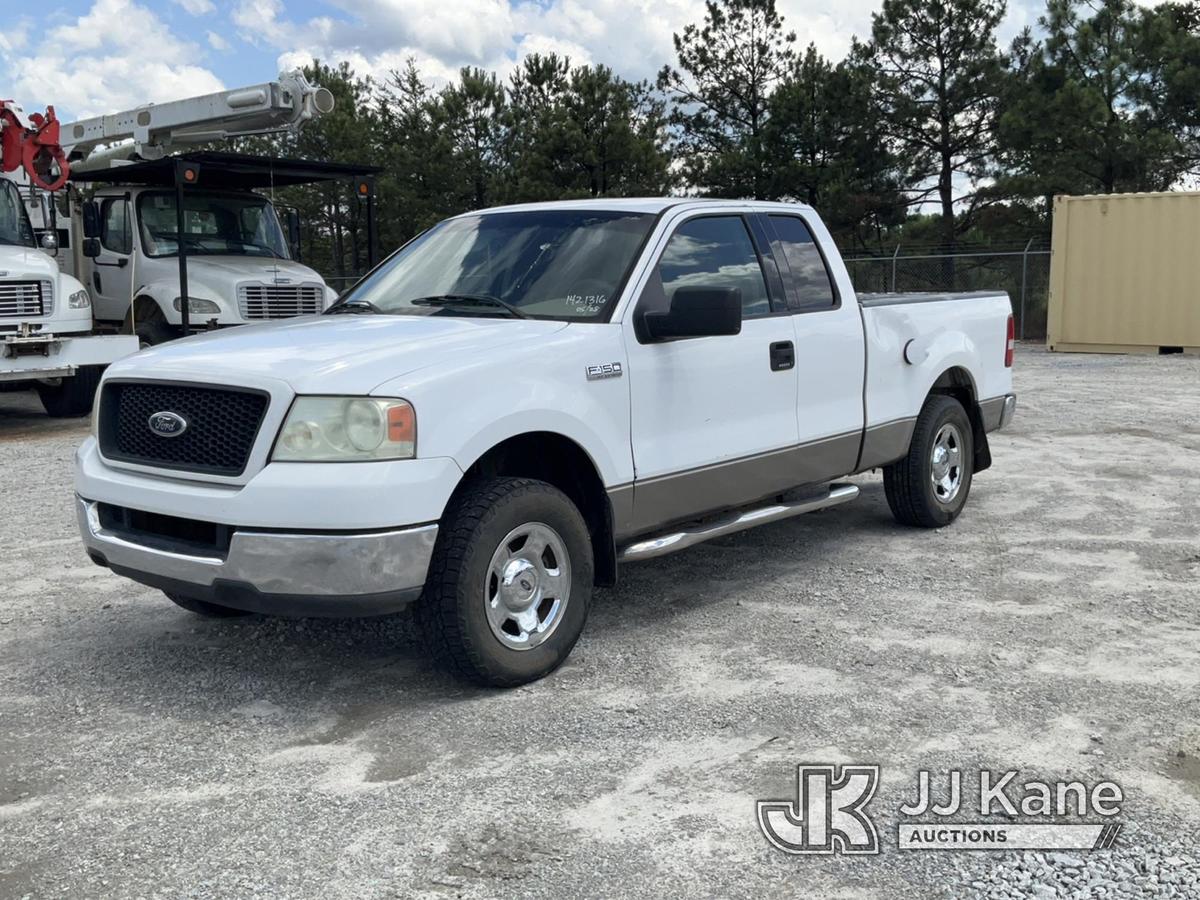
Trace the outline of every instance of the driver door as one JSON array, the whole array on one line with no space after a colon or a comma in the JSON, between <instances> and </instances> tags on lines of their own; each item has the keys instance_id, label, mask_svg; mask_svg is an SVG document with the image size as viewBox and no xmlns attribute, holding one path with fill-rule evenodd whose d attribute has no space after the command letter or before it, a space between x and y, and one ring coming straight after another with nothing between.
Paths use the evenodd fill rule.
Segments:
<instances>
[{"instance_id":1,"label":"driver door","mask_svg":"<svg viewBox=\"0 0 1200 900\"><path fill-rule=\"evenodd\" d=\"M625 330L631 393L631 434L635 473L632 521L625 529L630 534L765 496L788 482L787 453L798 441L794 329L772 260L761 258L746 217L737 213L700 214L681 221L664 244L652 274L635 308L635 318L648 309L666 309L675 290L682 286L735 287L741 292L743 321L740 334L654 342L631 327Z\"/></svg>"},{"instance_id":2,"label":"driver door","mask_svg":"<svg viewBox=\"0 0 1200 900\"><path fill-rule=\"evenodd\" d=\"M133 253L133 241L130 203L125 197L109 197L99 200L100 238L101 253L91 261L91 282L88 286L92 295L95 318L102 320L123 320L132 301Z\"/></svg>"}]
</instances>

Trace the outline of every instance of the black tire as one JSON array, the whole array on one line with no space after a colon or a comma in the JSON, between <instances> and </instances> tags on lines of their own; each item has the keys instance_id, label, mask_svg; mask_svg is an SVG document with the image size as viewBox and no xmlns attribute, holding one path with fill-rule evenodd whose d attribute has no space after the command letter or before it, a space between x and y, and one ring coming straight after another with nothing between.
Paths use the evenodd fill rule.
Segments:
<instances>
[{"instance_id":1,"label":"black tire","mask_svg":"<svg viewBox=\"0 0 1200 900\"><path fill-rule=\"evenodd\" d=\"M934 394L927 399L918 417L907 456L883 469L886 498L894 517L901 524L929 528L945 527L955 520L967 502L973 474L973 434L970 421L962 405L952 396ZM953 436L958 452L958 477L956 490L944 493L933 482L935 444L945 428L945 436ZM954 472L951 466L948 473L952 484Z\"/></svg>"},{"instance_id":2,"label":"black tire","mask_svg":"<svg viewBox=\"0 0 1200 900\"><path fill-rule=\"evenodd\" d=\"M164 343L178 337L176 330L160 316L155 316L136 322L135 332L139 340L139 344L142 349Z\"/></svg>"},{"instance_id":3,"label":"black tire","mask_svg":"<svg viewBox=\"0 0 1200 900\"><path fill-rule=\"evenodd\" d=\"M43 407L48 415L58 418L74 418L88 415L92 409L96 392L104 367L100 366L80 366L74 375L60 379L54 384L38 382L36 388Z\"/></svg>"},{"instance_id":4,"label":"black tire","mask_svg":"<svg viewBox=\"0 0 1200 900\"><path fill-rule=\"evenodd\" d=\"M226 618L250 615L249 612L231 607L227 607L205 601L168 592L164 592L167 597L178 606L194 614L210 618Z\"/></svg>"},{"instance_id":5,"label":"black tire","mask_svg":"<svg viewBox=\"0 0 1200 900\"><path fill-rule=\"evenodd\" d=\"M435 659L461 678L487 686L512 687L541 679L564 662L582 633L591 598L594 568L590 535L580 512L565 494L545 482L524 478L501 477L476 480L459 490L443 517L424 592L414 611L418 626ZM519 529L547 526L567 555L562 585L569 585L569 593L556 617L553 613L552 588L544 588L536 573L532 583L539 601L535 608L540 624L555 622L539 645L518 650L502 641L490 620L487 593L499 596L498 585L491 572L493 558L506 538ZM551 571L563 572L564 562L549 556ZM519 640L523 629L514 622L500 626L501 630L510 625L518 632L507 640ZM515 542L514 561L518 561L522 545L519 536ZM541 622L543 604L550 611Z\"/></svg>"}]
</instances>

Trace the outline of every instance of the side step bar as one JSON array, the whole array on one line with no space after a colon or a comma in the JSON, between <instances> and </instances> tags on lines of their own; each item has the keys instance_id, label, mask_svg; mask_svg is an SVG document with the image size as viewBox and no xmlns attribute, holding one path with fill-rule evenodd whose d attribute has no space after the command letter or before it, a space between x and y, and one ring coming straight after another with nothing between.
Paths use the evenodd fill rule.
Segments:
<instances>
[{"instance_id":1,"label":"side step bar","mask_svg":"<svg viewBox=\"0 0 1200 900\"><path fill-rule=\"evenodd\" d=\"M714 538L847 502L858 496L859 487L849 484L836 484L831 486L828 495L783 502L734 513L726 517L697 525L691 528L637 541L618 550L618 561L623 563L650 559L683 549Z\"/></svg>"}]
</instances>

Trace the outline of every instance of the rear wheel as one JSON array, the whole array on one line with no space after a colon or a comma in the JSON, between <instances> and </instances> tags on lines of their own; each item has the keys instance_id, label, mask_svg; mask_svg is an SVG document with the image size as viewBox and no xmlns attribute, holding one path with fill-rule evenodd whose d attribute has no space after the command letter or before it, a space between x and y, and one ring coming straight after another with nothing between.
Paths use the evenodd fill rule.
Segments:
<instances>
[{"instance_id":1,"label":"rear wheel","mask_svg":"<svg viewBox=\"0 0 1200 900\"><path fill-rule=\"evenodd\" d=\"M224 606L170 592L164 592L167 597L178 606L194 614L211 618L225 618L249 615L247 611Z\"/></svg>"},{"instance_id":2,"label":"rear wheel","mask_svg":"<svg viewBox=\"0 0 1200 900\"><path fill-rule=\"evenodd\" d=\"M73 376L51 380L38 382L36 388L42 404L47 414L53 417L72 418L84 416L91 412L96 392L104 367L100 366L80 366Z\"/></svg>"},{"instance_id":3,"label":"rear wheel","mask_svg":"<svg viewBox=\"0 0 1200 900\"><path fill-rule=\"evenodd\" d=\"M919 414L907 456L884 468L884 481L887 500L895 519L902 524L931 528L947 526L959 515L967 500L972 480L974 451L972 427L965 411L956 398L944 395L930 395Z\"/></svg>"},{"instance_id":4,"label":"rear wheel","mask_svg":"<svg viewBox=\"0 0 1200 900\"><path fill-rule=\"evenodd\" d=\"M461 677L485 685L511 687L537 680L561 665L577 642L586 621L593 581L592 546L586 525L576 506L557 488L534 479L502 477L479 480L463 488L444 516L424 592L416 608L417 624L436 659Z\"/></svg>"}]
</instances>

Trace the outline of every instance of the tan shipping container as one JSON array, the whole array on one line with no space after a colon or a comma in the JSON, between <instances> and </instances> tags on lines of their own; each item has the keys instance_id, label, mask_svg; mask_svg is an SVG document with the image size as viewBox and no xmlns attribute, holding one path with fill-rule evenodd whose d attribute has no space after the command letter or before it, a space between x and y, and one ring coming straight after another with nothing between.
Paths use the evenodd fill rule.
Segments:
<instances>
[{"instance_id":1,"label":"tan shipping container","mask_svg":"<svg viewBox=\"0 0 1200 900\"><path fill-rule=\"evenodd\" d=\"M1200 349L1200 192L1169 192L1055 197L1054 204L1047 335L1050 350L1094 352L1157 352L1161 348Z\"/></svg>"}]
</instances>

